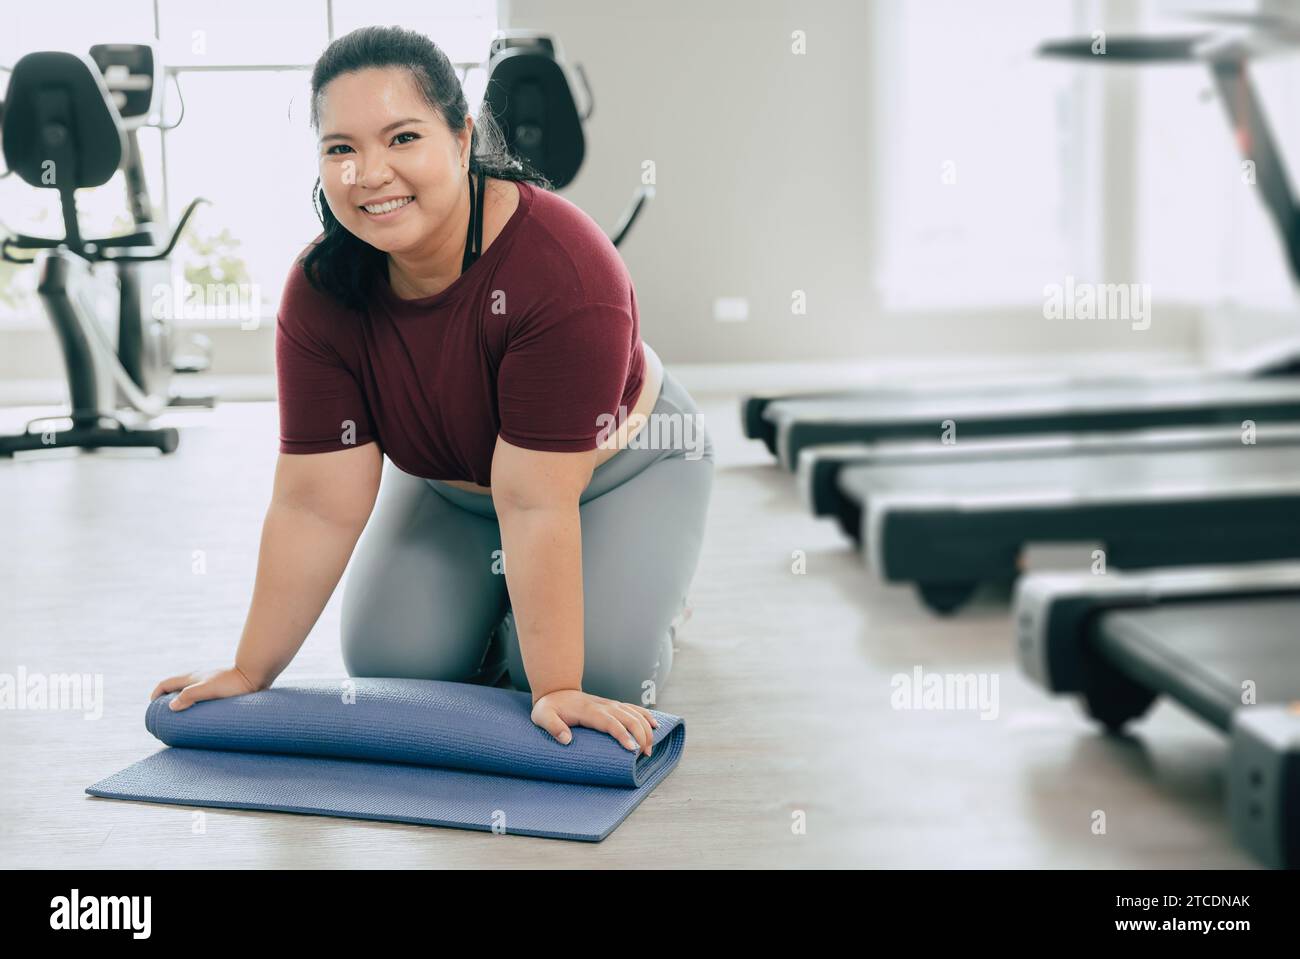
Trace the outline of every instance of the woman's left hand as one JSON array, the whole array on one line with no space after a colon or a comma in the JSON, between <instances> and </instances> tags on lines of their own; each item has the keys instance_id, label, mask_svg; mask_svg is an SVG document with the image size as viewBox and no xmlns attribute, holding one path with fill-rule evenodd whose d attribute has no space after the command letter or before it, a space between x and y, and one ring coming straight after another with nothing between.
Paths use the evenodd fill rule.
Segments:
<instances>
[{"instance_id":1,"label":"woman's left hand","mask_svg":"<svg viewBox=\"0 0 1300 959\"><path fill-rule=\"evenodd\" d=\"M643 707L595 696L576 689L559 689L540 697L534 705L531 716L533 722L550 733L559 742L566 745L573 739L570 727L576 725L606 732L629 749L644 751L648 757L652 752L653 732L658 723L651 712Z\"/></svg>"}]
</instances>

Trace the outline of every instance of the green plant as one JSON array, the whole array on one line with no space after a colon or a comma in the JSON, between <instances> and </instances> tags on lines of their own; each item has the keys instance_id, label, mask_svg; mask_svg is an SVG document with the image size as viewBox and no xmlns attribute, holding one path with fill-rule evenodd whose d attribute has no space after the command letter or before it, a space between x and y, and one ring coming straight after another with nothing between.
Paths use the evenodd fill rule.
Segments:
<instances>
[{"instance_id":1,"label":"green plant","mask_svg":"<svg viewBox=\"0 0 1300 959\"><path fill-rule=\"evenodd\" d=\"M197 220L191 220L185 231L183 241L186 251L183 257L185 282L203 286L210 284L243 284L251 282L244 258L234 253L243 243L231 235L229 227L223 227L219 233L205 235Z\"/></svg>"},{"instance_id":2,"label":"green plant","mask_svg":"<svg viewBox=\"0 0 1300 959\"><path fill-rule=\"evenodd\" d=\"M0 306L6 307L6 312L31 306L35 303L34 295L25 290L22 284L14 281L20 276L20 271L32 269L33 267L0 261ZM43 235L42 231L32 228L48 219L48 209L42 207L23 223L10 227L16 232L30 233L36 235ZM31 280L29 289L34 289L35 281Z\"/></svg>"}]
</instances>

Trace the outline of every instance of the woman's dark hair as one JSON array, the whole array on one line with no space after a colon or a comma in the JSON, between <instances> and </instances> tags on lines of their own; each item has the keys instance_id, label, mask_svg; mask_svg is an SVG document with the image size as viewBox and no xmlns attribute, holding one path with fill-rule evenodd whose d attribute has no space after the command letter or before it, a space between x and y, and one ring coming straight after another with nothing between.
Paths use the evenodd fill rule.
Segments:
<instances>
[{"instance_id":1,"label":"woman's dark hair","mask_svg":"<svg viewBox=\"0 0 1300 959\"><path fill-rule=\"evenodd\" d=\"M463 131L468 108L460 80L449 58L434 42L419 32L395 26L368 26L353 31L333 41L315 62L310 83L310 120L313 130L319 130L319 99L324 88L337 76L370 68L402 67L408 70L426 101L447 124L454 135ZM340 223L329 207L319 177L313 189L313 202L324 230L323 236L302 260L309 284L357 311L365 310L373 285L386 267L386 254L355 236ZM552 184L523 159L514 156L506 147L500 128L485 101L475 122L471 138L469 172L503 180L528 181L550 191Z\"/></svg>"}]
</instances>

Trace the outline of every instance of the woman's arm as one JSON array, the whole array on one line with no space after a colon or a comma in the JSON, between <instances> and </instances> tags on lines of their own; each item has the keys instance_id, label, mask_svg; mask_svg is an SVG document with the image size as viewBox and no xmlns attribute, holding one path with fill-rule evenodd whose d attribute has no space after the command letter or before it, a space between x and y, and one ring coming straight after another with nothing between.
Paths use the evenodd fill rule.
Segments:
<instances>
[{"instance_id":1,"label":"woman's arm","mask_svg":"<svg viewBox=\"0 0 1300 959\"><path fill-rule=\"evenodd\" d=\"M593 473L597 450L574 453L541 452L517 447L498 437L493 457L491 479L492 496L501 532L505 572L520 640L520 647L534 702L557 689L580 689L583 670L583 610L581 536L578 502Z\"/></svg>"},{"instance_id":2,"label":"woman's arm","mask_svg":"<svg viewBox=\"0 0 1300 959\"><path fill-rule=\"evenodd\" d=\"M280 454L272 494L263 524L256 577L250 606L232 668L203 674L192 673L169 677L156 686L150 698L181 689L171 708L180 710L200 701L231 696L269 687L295 656L336 587L375 503L382 470L382 455L374 442L357 448L317 454Z\"/></svg>"},{"instance_id":3,"label":"woman's arm","mask_svg":"<svg viewBox=\"0 0 1300 959\"><path fill-rule=\"evenodd\" d=\"M382 468L382 455L377 444L371 442L355 449L313 454L279 454L272 495L263 526L255 584L250 607L234 663L259 689L269 686L295 656L334 591L372 511L378 492Z\"/></svg>"},{"instance_id":4,"label":"woman's arm","mask_svg":"<svg viewBox=\"0 0 1300 959\"><path fill-rule=\"evenodd\" d=\"M561 742L569 742L569 725L581 725L607 732L629 748L651 753L653 716L644 708L582 693L584 638L583 582L579 501L593 474L597 450L569 453L535 451L517 447L498 437L492 464L491 491L502 539L505 572L522 655L534 705L533 719Z\"/></svg>"}]
</instances>

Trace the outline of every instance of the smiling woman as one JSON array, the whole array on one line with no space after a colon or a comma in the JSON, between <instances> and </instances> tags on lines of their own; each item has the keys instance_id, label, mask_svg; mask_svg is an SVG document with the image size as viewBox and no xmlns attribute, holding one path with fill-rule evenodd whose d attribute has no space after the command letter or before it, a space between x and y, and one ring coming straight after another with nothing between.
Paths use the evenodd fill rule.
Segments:
<instances>
[{"instance_id":1,"label":"smiling woman","mask_svg":"<svg viewBox=\"0 0 1300 959\"><path fill-rule=\"evenodd\" d=\"M344 660L351 675L512 684L533 694L533 721L564 743L575 724L605 731L631 750L652 751L655 704L671 671L674 635L699 558L713 475L713 449L696 404L641 338L636 293L625 265L607 236L582 210L551 191L546 180L504 149L489 112L476 124L449 58L427 37L396 27L366 27L332 42L314 67L311 86L320 178L313 195L324 230L291 268L277 316L276 345L281 454L254 599L234 669L192 685L179 704L265 687L287 666L351 559L342 612ZM188 677L174 677L158 687L166 693ZM677 428L652 429L656 416Z\"/></svg>"},{"instance_id":2,"label":"smiling woman","mask_svg":"<svg viewBox=\"0 0 1300 959\"><path fill-rule=\"evenodd\" d=\"M428 38L412 31L378 27L357 30L331 45L313 68L311 123L319 131L320 175L312 194L325 232L306 258L306 268L313 283L352 309L365 310L377 279L384 275L412 295L437 293L459 275L460 224L467 223L472 195L466 187L465 172L500 181L523 181L550 188L546 178L506 150L491 112L484 110L477 123L468 113L467 101L451 61ZM409 207L374 213L364 207L404 199Z\"/></svg>"}]
</instances>

